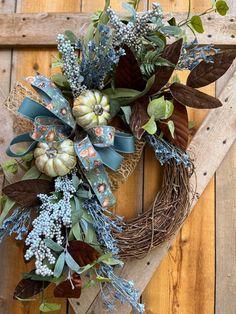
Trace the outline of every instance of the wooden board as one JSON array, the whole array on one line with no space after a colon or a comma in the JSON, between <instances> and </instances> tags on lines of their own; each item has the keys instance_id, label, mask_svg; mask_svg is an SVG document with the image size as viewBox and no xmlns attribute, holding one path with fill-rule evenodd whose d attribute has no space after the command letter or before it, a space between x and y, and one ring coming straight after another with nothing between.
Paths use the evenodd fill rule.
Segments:
<instances>
[{"instance_id":1,"label":"wooden board","mask_svg":"<svg viewBox=\"0 0 236 314\"><path fill-rule=\"evenodd\" d=\"M89 15L85 14L71 13L50 13L38 13L34 14L30 13L12 14L0 14L0 23L1 27L0 40L0 46L5 47L29 47L42 46L47 47L57 45L55 40L58 33L63 32L67 29L74 31L78 36L85 28L89 21ZM236 19L235 15L224 17L212 14L211 17L204 16L203 19L205 30L204 34L198 34L198 39L200 44L208 44L213 43L216 45L225 45L230 46L236 45ZM186 14L176 14L177 21L181 21L186 18ZM83 6L83 10L87 11L92 7L90 2L88 2L88 9L86 2ZM187 28L187 34L190 40L194 39L192 32ZM92 9L96 10L98 7Z\"/></svg>"}]
</instances>

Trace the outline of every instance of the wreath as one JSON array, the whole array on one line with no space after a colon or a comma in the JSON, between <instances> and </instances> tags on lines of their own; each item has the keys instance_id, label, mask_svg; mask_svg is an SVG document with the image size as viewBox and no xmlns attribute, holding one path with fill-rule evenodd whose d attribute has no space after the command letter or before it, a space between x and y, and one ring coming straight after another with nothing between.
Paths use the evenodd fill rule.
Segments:
<instances>
[{"instance_id":1,"label":"wreath","mask_svg":"<svg viewBox=\"0 0 236 314\"><path fill-rule=\"evenodd\" d=\"M16 234L16 240L24 241L24 256L26 263L34 259L35 265L31 272L24 274L14 293L14 299L27 300L54 284L54 296L61 298L80 298L82 288L99 283L103 301L109 310L115 310L115 301L127 302L140 313L144 313L144 305L139 303L139 292L135 290L133 283L126 281L116 274L114 269L123 265L123 259L142 257L171 237L177 230L188 214L193 194L189 179L194 172L194 165L186 152L190 134L187 107L206 109L218 108L222 105L219 100L205 94L197 89L215 81L227 71L236 56L235 50L220 51L211 45L199 46L197 40L188 44L184 27L190 27L193 32L203 32L201 15L189 16L178 24L173 16L164 16L160 4L153 4L152 10L137 14L137 0L124 4L129 16L119 17L111 8L107 0L104 11L95 13L85 35L79 39L71 30L57 36L59 56L51 65L60 70L49 79L38 73L25 79L30 86L18 82L6 101L5 106L17 116L15 130L18 135L12 139L6 152L12 158L2 165L7 181L8 173L23 173L21 181L4 186L2 201L4 205L0 220L0 241L7 235ZM149 210L130 221L125 221L110 210L116 202L113 191L131 175L139 160L146 143L151 146L157 159L164 168L162 186ZM213 1L213 7L203 14L216 11L225 16L228 8L224 1ZM39 311L45 312L59 310L61 305L49 303L42 298ZM180 83L176 70L190 69L186 85Z\"/></svg>"}]
</instances>

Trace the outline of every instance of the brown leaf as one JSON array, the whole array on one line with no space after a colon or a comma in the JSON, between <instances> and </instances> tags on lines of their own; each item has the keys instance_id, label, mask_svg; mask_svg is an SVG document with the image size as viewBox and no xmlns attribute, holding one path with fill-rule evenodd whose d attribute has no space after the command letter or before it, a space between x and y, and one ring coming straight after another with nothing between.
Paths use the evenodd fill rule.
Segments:
<instances>
[{"instance_id":1,"label":"brown leaf","mask_svg":"<svg viewBox=\"0 0 236 314\"><path fill-rule=\"evenodd\" d=\"M146 85L144 80L138 63L133 53L129 47L125 46L124 48L126 53L126 55L122 56L119 61L116 71L115 78L115 84L116 88L126 88L133 89L141 91L144 90L145 86Z\"/></svg>"},{"instance_id":2,"label":"brown leaf","mask_svg":"<svg viewBox=\"0 0 236 314\"><path fill-rule=\"evenodd\" d=\"M90 264L99 258L100 255L98 251L97 251L92 247L88 244L84 242L75 240L71 240L73 241L69 241L68 251L73 258L79 265L81 267L85 266L88 264Z\"/></svg>"},{"instance_id":3,"label":"brown leaf","mask_svg":"<svg viewBox=\"0 0 236 314\"><path fill-rule=\"evenodd\" d=\"M210 84L214 82L222 76L229 68L234 60L236 56L236 50L228 50L223 52L222 52L213 56L212 57L214 63L205 63L207 62L203 61L200 63L193 69L188 77L187 81L187 85L194 88L199 88Z\"/></svg>"},{"instance_id":4,"label":"brown leaf","mask_svg":"<svg viewBox=\"0 0 236 314\"><path fill-rule=\"evenodd\" d=\"M160 89L166 85L171 77L173 72L175 68L174 67L162 66L158 66L156 69L156 74L155 81L152 87L148 93L150 95L157 93ZM177 65L181 52L183 41L183 39L179 39L179 40L170 45L166 47L161 57L167 60L175 65Z\"/></svg>"},{"instance_id":5,"label":"brown leaf","mask_svg":"<svg viewBox=\"0 0 236 314\"><path fill-rule=\"evenodd\" d=\"M71 278L71 280L68 279L62 282L54 288L54 296L58 298L79 298L81 294L82 281L80 276L78 274L74 273ZM73 288L72 286L73 283Z\"/></svg>"},{"instance_id":6,"label":"brown leaf","mask_svg":"<svg viewBox=\"0 0 236 314\"><path fill-rule=\"evenodd\" d=\"M144 124L148 122L149 118L148 114L147 113L147 107L149 102L149 98L147 97L142 97L134 102L131 108L132 108L132 112L130 122L130 127L134 136L139 139L141 139L142 136L145 131L142 127Z\"/></svg>"},{"instance_id":7,"label":"brown leaf","mask_svg":"<svg viewBox=\"0 0 236 314\"><path fill-rule=\"evenodd\" d=\"M222 103L217 99L193 88L179 83L175 83L170 86L170 90L173 97L176 100L183 105L199 109L209 109L216 108L222 106Z\"/></svg>"},{"instance_id":8,"label":"brown leaf","mask_svg":"<svg viewBox=\"0 0 236 314\"><path fill-rule=\"evenodd\" d=\"M19 298L22 299L28 299L38 294L44 289L49 286L50 282L46 281L40 281L28 279L22 279L18 284L16 288L15 289L13 297L15 299Z\"/></svg>"},{"instance_id":9,"label":"brown leaf","mask_svg":"<svg viewBox=\"0 0 236 314\"><path fill-rule=\"evenodd\" d=\"M182 105L175 100L174 101L174 111L170 118L165 121L166 122L170 121L171 119L174 123L175 127L174 135L174 139L171 135L167 125L162 123L158 125L160 129L168 140L184 151L186 151L186 149L188 145L189 138L188 117L187 111L186 107Z\"/></svg>"},{"instance_id":10,"label":"brown leaf","mask_svg":"<svg viewBox=\"0 0 236 314\"><path fill-rule=\"evenodd\" d=\"M3 193L11 199L16 202L23 206L34 206L40 204L40 202L37 196L39 194L47 194L53 191L54 191L54 182L46 180L37 179L34 179L30 180L23 180L12 184L7 186L3 189Z\"/></svg>"}]
</instances>

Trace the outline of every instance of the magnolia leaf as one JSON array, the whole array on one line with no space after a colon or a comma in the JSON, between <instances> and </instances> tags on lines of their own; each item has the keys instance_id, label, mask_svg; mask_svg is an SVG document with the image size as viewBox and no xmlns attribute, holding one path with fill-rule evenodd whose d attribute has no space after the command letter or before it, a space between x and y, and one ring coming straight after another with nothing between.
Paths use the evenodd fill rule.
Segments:
<instances>
[{"instance_id":1,"label":"magnolia leaf","mask_svg":"<svg viewBox=\"0 0 236 314\"><path fill-rule=\"evenodd\" d=\"M155 117L153 116L151 116L149 120L146 124L141 127L150 134L152 135L156 133L157 129L156 120L155 122Z\"/></svg>"},{"instance_id":2,"label":"magnolia leaf","mask_svg":"<svg viewBox=\"0 0 236 314\"><path fill-rule=\"evenodd\" d=\"M92 247L88 244L84 242L75 240L71 241L69 241L68 251L69 253L76 263L78 263L80 267L86 266L87 264L91 264L99 258L100 254Z\"/></svg>"},{"instance_id":3,"label":"magnolia leaf","mask_svg":"<svg viewBox=\"0 0 236 314\"><path fill-rule=\"evenodd\" d=\"M45 240L44 238L44 241L47 247L56 252L61 252L65 249L63 247L55 242L51 239L50 238L46 238Z\"/></svg>"},{"instance_id":4,"label":"magnolia leaf","mask_svg":"<svg viewBox=\"0 0 236 314\"><path fill-rule=\"evenodd\" d=\"M147 113L147 107L149 100L149 98L148 97L144 97L139 99L134 102L131 108L132 112L131 113L130 123L130 127L134 136L140 140L144 132L144 129L141 127L148 122L149 118L148 114Z\"/></svg>"},{"instance_id":5,"label":"magnolia leaf","mask_svg":"<svg viewBox=\"0 0 236 314\"><path fill-rule=\"evenodd\" d=\"M192 16L192 17L190 21L190 24L196 32L201 33L205 32L204 31L202 20L200 16L196 15Z\"/></svg>"},{"instance_id":6,"label":"magnolia leaf","mask_svg":"<svg viewBox=\"0 0 236 314\"><path fill-rule=\"evenodd\" d=\"M80 276L77 274L73 274L71 278L64 281L55 287L54 292L54 296L60 298L79 298L81 294L82 281ZM73 283L73 288L72 286Z\"/></svg>"},{"instance_id":7,"label":"magnolia leaf","mask_svg":"<svg viewBox=\"0 0 236 314\"><path fill-rule=\"evenodd\" d=\"M164 96L160 97L162 98L155 99L150 102L148 106L147 111L150 117L153 115L156 121L162 119L167 119L172 115L174 108L173 104L171 101L165 100Z\"/></svg>"},{"instance_id":8,"label":"magnolia leaf","mask_svg":"<svg viewBox=\"0 0 236 314\"><path fill-rule=\"evenodd\" d=\"M65 263L65 254L63 251L58 258L56 264L55 263L54 273L54 277L59 278L61 275L63 271Z\"/></svg>"},{"instance_id":9,"label":"magnolia leaf","mask_svg":"<svg viewBox=\"0 0 236 314\"><path fill-rule=\"evenodd\" d=\"M50 303L42 303L39 308L40 312L44 312L42 313L48 312L59 311L61 309L61 305L60 304Z\"/></svg>"},{"instance_id":10,"label":"magnolia leaf","mask_svg":"<svg viewBox=\"0 0 236 314\"><path fill-rule=\"evenodd\" d=\"M155 80L151 88L148 93L150 95L157 93L160 89L166 85L171 77L175 67L171 66L167 67L168 66L157 66L156 71ZM179 40L170 45L166 47L161 57L167 60L172 64L177 65L180 55L182 47L183 41L183 39L179 39Z\"/></svg>"},{"instance_id":11,"label":"magnolia leaf","mask_svg":"<svg viewBox=\"0 0 236 314\"><path fill-rule=\"evenodd\" d=\"M226 2L221 0L219 1L217 1L216 4L216 10L220 15L225 16L227 13L229 9L229 8Z\"/></svg>"},{"instance_id":12,"label":"magnolia leaf","mask_svg":"<svg viewBox=\"0 0 236 314\"><path fill-rule=\"evenodd\" d=\"M217 99L193 88L179 83L175 83L170 86L170 91L174 99L176 100L183 105L194 108L201 109L209 109L216 108L222 106L222 103Z\"/></svg>"},{"instance_id":13,"label":"magnolia leaf","mask_svg":"<svg viewBox=\"0 0 236 314\"><path fill-rule=\"evenodd\" d=\"M230 67L236 57L236 51L234 50L226 50L211 57L213 62L208 62L208 63L204 61L201 62L193 69L188 77L187 81L187 85L194 88L199 88L210 84L214 82L220 78Z\"/></svg>"},{"instance_id":14,"label":"magnolia leaf","mask_svg":"<svg viewBox=\"0 0 236 314\"><path fill-rule=\"evenodd\" d=\"M173 139L175 136L174 137L175 130L175 126L173 121L171 120L170 119L167 123L168 128Z\"/></svg>"},{"instance_id":15,"label":"magnolia leaf","mask_svg":"<svg viewBox=\"0 0 236 314\"><path fill-rule=\"evenodd\" d=\"M124 49L126 54L123 56L121 56L116 70L115 77L115 84L116 88L123 87L121 88L135 89L141 91L145 88L145 82L142 75L139 65L133 53L129 47L125 45Z\"/></svg>"},{"instance_id":16,"label":"magnolia leaf","mask_svg":"<svg viewBox=\"0 0 236 314\"><path fill-rule=\"evenodd\" d=\"M9 197L9 198L23 206L34 206L40 204L40 201L37 196L40 194L49 194L49 193L54 191L54 183L50 181L46 180L36 179L32 179L34 180L26 180L17 182L7 186L3 189L3 193Z\"/></svg>"},{"instance_id":17,"label":"magnolia leaf","mask_svg":"<svg viewBox=\"0 0 236 314\"><path fill-rule=\"evenodd\" d=\"M24 299L28 299L32 297L33 296L38 294L50 284L50 282L44 281L40 281L28 279L22 279L18 284L16 288L15 289L13 297L15 299L19 298Z\"/></svg>"},{"instance_id":18,"label":"magnolia leaf","mask_svg":"<svg viewBox=\"0 0 236 314\"><path fill-rule=\"evenodd\" d=\"M8 160L2 164L1 165L2 169L7 172L15 174L18 170L18 164L16 160L15 159L11 159L9 160Z\"/></svg>"}]
</instances>

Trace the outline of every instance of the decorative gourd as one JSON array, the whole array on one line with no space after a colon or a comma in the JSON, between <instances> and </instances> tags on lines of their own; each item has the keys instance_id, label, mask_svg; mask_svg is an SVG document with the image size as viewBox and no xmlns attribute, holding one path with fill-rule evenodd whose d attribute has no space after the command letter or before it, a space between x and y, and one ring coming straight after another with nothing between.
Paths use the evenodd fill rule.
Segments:
<instances>
[{"instance_id":1,"label":"decorative gourd","mask_svg":"<svg viewBox=\"0 0 236 314\"><path fill-rule=\"evenodd\" d=\"M44 143L42 142L38 144L34 152L35 162L38 169L43 173L50 177L63 176L70 172L76 165L77 161L76 156L74 149L74 144L72 140L67 139L62 142Z\"/></svg>"},{"instance_id":2,"label":"decorative gourd","mask_svg":"<svg viewBox=\"0 0 236 314\"><path fill-rule=\"evenodd\" d=\"M94 127L98 125L106 125L108 120L110 119L110 114L109 112L110 108L109 101L109 97L96 90L88 90L83 92L82 92L80 96L75 99L73 107L73 114L75 117L78 124L79 125L84 128L87 129Z\"/></svg>"}]
</instances>

